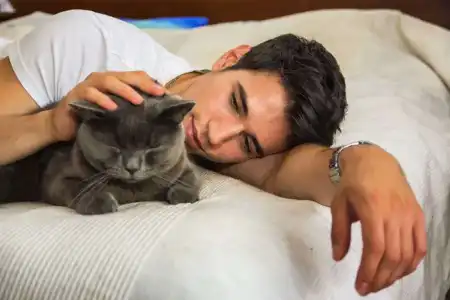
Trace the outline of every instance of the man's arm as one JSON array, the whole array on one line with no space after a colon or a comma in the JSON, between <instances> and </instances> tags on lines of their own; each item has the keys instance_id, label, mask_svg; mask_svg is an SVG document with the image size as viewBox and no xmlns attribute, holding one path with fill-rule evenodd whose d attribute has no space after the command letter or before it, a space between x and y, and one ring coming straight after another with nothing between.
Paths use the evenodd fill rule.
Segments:
<instances>
[{"instance_id":1,"label":"man's arm","mask_svg":"<svg viewBox=\"0 0 450 300\"><path fill-rule=\"evenodd\" d=\"M332 149L315 145L303 145L283 154L276 154L259 159L237 164L222 170L224 174L241 180L264 190L282 197L305 200L312 200L323 205L330 206L335 189L328 176L328 164L332 154Z\"/></svg>"},{"instance_id":2,"label":"man's arm","mask_svg":"<svg viewBox=\"0 0 450 300\"><path fill-rule=\"evenodd\" d=\"M8 58L0 60L0 164L9 163L28 155L58 140L66 140L71 137L75 128L67 107L60 106L59 111L33 113L40 108L59 103L87 75L102 69L107 65L107 50L104 33L107 29L103 23L110 19L88 11L73 10L57 14L48 22L24 37L11 43L4 51ZM72 99L80 95L82 90L72 94ZM125 33L119 33L118 40ZM120 31L119 25L115 31Z\"/></svg>"},{"instance_id":3,"label":"man's arm","mask_svg":"<svg viewBox=\"0 0 450 300\"><path fill-rule=\"evenodd\" d=\"M356 287L361 296L376 292L391 285L397 280L413 272L421 262L426 253L427 244L424 214L396 159L380 147L363 145L346 148L340 155L341 176L339 184L333 185L328 175L328 165L333 150L314 145L304 145L297 147L278 159L256 161L231 167L225 173L257 186L267 191L287 198L304 199L311 199L318 203L331 207L332 222L331 235L334 259L338 261L343 259L348 252L351 240L351 226L353 222L360 221L364 248L357 276ZM251 170L252 165L258 168Z\"/></svg>"},{"instance_id":4,"label":"man's arm","mask_svg":"<svg viewBox=\"0 0 450 300\"><path fill-rule=\"evenodd\" d=\"M48 145L54 141L49 128L49 116L50 112L41 112L43 113L21 116L0 116L0 165L8 164L27 156Z\"/></svg>"},{"instance_id":5,"label":"man's arm","mask_svg":"<svg viewBox=\"0 0 450 300\"><path fill-rule=\"evenodd\" d=\"M9 58L4 58L0 60L0 117L7 115L23 115L34 111L39 108L36 103L24 88L18 79L11 65Z\"/></svg>"},{"instance_id":6,"label":"man's arm","mask_svg":"<svg viewBox=\"0 0 450 300\"><path fill-rule=\"evenodd\" d=\"M28 155L53 142L50 125L49 110L34 114L29 114L37 109L37 105L20 83L12 68L8 58L0 60L0 161L0 165L9 163Z\"/></svg>"}]
</instances>

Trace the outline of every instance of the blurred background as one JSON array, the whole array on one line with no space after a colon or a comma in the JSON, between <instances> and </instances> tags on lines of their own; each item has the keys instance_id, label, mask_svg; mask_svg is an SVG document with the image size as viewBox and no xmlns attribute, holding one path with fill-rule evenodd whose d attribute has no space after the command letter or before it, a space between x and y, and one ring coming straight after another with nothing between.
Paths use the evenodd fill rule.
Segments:
<instances>
[{"instance_id":1,"label":"blurred background","mask_svg":"<svg viewBox=\"0 0 450 300\"><path fill-rule=\"evenodd\" d=\"M192 16L207 17L209 24L232 21L251 20L261 20L301 12L320 9L345 8L370 9L396 9L444 27L450 28L450 0L8 0L0 0L1 18L5 20L39 11L52 14L69 9L88 9L122 18L145 19L159 17L169 17Z\"/></svg>"}]
</instances>

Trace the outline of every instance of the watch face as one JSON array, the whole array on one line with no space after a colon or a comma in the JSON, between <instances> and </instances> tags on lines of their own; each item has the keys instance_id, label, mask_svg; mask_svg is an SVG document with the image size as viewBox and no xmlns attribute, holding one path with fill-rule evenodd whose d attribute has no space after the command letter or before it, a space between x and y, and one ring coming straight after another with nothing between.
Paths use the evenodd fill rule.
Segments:
<instances>
[{"instance_id":1,"label":"watch face","mask_svg":"<svg viewBox=\"0 0 450 300\"><path fill-rule=\"evenodd\" d=\"M331 168L329 172L329 176L331 181L336 184L337 183L340 181L340 174L339 169L335 168Z\"/></svg>"}]
</instances>

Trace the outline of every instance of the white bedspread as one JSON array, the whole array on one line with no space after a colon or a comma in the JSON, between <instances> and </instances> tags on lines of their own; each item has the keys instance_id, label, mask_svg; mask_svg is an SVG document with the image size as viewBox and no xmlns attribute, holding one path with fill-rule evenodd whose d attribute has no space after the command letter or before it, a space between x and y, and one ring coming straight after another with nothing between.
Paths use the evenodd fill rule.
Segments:
<instances>
[{"instance_id":1,"label":"white bedspread","mask_svg":"<svg viewBox=\"0 0 450 300\"><path fill-rule=\"evenodd\" d=\"M206 182L202 191L202 201L193 205L168 206L155 203L133 205L111 215L86 217L77 215L68 209L28 204L0 206L0 299L47 299L82 300L86 299L219 300L349 300L360 299L353 287L361 253L360 226L354 225L351 249L344 262L336 264L331 257L329 210L308 201L296 201L278 198L226 177L203 171ZM191 31L153 30L147 31L166 47L201 67L209 67L215 58L232 46L242 43L254 44L282 33L291 32L319 40L337 56L347 79L349 113L336 144L361 139L370 140L381 145L399 159L426 214L427 221L429 253L418 271L388 289L364 299L376 300L443 300L450 283L449 215L450 149L450 32L395 11L368 11L346 10L310 12L262 22L242 22L211 26ZM0 36L6 37L0 27Z\"/></svg>"}]
</instances>

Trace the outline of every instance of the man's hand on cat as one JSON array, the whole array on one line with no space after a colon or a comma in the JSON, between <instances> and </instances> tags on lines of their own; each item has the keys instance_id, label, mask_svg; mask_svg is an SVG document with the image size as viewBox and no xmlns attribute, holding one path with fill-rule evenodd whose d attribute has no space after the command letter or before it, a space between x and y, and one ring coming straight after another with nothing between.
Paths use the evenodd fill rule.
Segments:
<instances>
[{"instance_id":1,"label":"man's hand on cat","mask_svg":"<svg viewBox=\"0 0 450 300\"><path fill-rule=\"evenodd\" d=\"M83 99L93 102L106 109L114 110L116 105L105 93L115 94L124 98L135 104L139 104L143 101L142 97L131 87L136 87L147 93L157 96L163 95L166 92L164 88L155 81L146 73L142 71L132 71L128 72L113 72L93 73L80 83L66 95L62 101L52 110L51 119L51 126L55 140L60 141L70 140L74 137L77 124L69 104L74 101Z\"/></svg>"},{"instance_id":2,"label":"man's hand on cat","mask_svg":"<svg viewBox=\"0 0 450 300\"><path fill-rule=\"evenodd\" d=\"M333 255L336 260L342 260L348 252L351 235L351 223L360 221L362 230L363 248L362 258L356 281L356 288L361 295L366 295L388 287L398 280L414 271L418 266L426 254L427 245L424 215L413 193L396 160L388 153L377 147L369 146L360 146L348 149L342 154L343 170L343 175L331 207L333 224L332 231Z\"/></svg>"}]
</instances>

